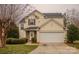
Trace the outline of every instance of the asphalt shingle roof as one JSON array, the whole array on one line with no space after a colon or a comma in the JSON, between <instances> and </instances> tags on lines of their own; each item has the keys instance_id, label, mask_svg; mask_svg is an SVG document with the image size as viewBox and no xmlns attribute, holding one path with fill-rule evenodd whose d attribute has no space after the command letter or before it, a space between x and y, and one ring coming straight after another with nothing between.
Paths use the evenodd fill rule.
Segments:
<instances>
[{"instance_id":1,"label":"asphalt shingle roof","mask_svg":"<svg viewBox=\"0 0 79 59\"><path fill-rule=\"evenodd\" d=\"M58 18L63 17L62 13L42 13L45 15L49 18L58 17Z\"/></svg>"}]
</instances>

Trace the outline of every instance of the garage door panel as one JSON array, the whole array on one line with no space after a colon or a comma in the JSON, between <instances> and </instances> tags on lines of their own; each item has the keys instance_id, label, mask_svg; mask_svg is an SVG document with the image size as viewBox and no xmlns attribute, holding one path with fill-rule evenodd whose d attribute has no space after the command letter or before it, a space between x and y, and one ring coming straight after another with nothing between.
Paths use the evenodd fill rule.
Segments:
<instances>
[{"instance_id":1,"label":"garage door panel","mask_svg":"<svg viewBox=\"0 0 79 59\"><path fill-rule=\"evenodd\" d=\"M64 40L64 33L40 33L40 42L63 42Z\"/></svg>"}]
</instances>

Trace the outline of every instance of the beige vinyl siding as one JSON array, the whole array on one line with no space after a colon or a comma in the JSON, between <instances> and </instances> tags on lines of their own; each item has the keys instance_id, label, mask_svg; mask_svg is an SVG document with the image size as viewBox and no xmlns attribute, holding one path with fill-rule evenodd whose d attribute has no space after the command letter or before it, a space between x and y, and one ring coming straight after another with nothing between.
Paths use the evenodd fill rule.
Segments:
<instances>
[{"instance_id":1,"label":"beige vinyl siding","mask_svg":"<svg viewBox=\"0 0 79 59\"><path fill-rule=\"evenodd\" d=\"M42 14L38 12L34 12L34 13L30 15L30 16L25 18L25 28L29 27L28 22L28 20L32 18L33 19L35 19L36 23L37 24L33 26L39 26L39 27L43 24L49 20L50 19L44 19L44 15L42 15ZM34 16L35 14L38 18L38 19Z\"/></svg>"},{"instance_id":2,"label":"beige vinyl siding","mask_svg":"<svg viewBox=\"0 0 79 59\"><path fill-rule=\"evenodd\" d=\"M58 22L64 27L64 18L53 18L54 20Z\"/></svg>"},{"instance_id":3,"label":"beige vinyl siding","mask_svg":"<svg viewBox=\"0 0 79 59\"><path fill-rule=\"evenodd\" d=\"M26 32L22 29L21 28L21 24L19 24L19 38L26 38Z\"/></svg>"},{"instance_id":4,"label":"beige vinyl siding","mask_svg":"<svg viewBox=\"0 0 79 59\"><path fill-rule=\"evenodd\" d=\"M53 20L47 24L40 29L40 32L64 32L63 28L57 24L53 22Z\"/></svg>"}]
</instances>

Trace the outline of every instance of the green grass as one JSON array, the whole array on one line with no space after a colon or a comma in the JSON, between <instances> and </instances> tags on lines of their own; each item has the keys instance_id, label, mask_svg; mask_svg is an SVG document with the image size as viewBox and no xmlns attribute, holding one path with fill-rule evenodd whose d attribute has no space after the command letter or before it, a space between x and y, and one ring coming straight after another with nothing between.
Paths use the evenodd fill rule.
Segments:
<instances>
[{"instance_id":1,"label":"green grass","mask_svg":"<svg viewBox=\"0 0 79 59\"><path fill-rule=\"evenodd\" d=\"M75 48L79 49L79 43L76 43L72 44L66 44L68 45Z\"/></svg>"},{"instance_id":2,"label":"green grass","mask_svg":"<svg viewBox=\"0 0 79 59\"><path fill-rule=\"evenodd\" d=\"M37 45L26 45L22 44L18 44L16 45L6 45L6 47L4 48L0 48L0 54L26 54L30 52L39 46Z\"/></svg>"}]
</instances>

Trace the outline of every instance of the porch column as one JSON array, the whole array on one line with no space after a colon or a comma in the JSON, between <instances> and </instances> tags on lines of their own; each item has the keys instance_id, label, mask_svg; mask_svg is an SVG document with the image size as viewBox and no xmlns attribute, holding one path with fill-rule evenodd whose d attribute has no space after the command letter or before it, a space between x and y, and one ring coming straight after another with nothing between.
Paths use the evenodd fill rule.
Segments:
<instances>
[{"instance_id":1,"label":"porch column","mask_svg":"<svg viewBox=\"0 0 79 59\"><path fill-rule=\"evenodd\" d=\"M38 30L37 32L37 41L39 44L40 40L40 34Z\"/></svg>"},{"instance_id":2,"label":"porch column","mask_svg":"<svg viewBox=\"0 0 79 59\"><path fill-rule=\"evenodd\" d=\"M29 40L31 41L31 32L29 32L29 37L30 39Z\"/></svg>"}]
</instances>

